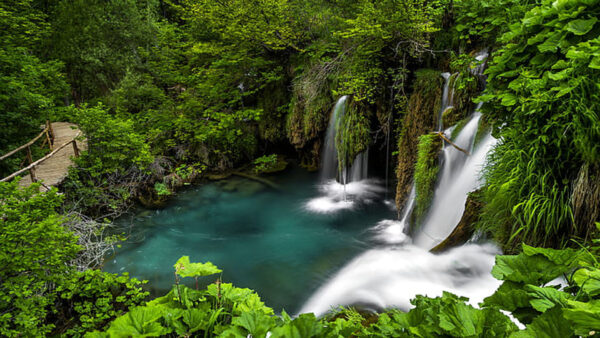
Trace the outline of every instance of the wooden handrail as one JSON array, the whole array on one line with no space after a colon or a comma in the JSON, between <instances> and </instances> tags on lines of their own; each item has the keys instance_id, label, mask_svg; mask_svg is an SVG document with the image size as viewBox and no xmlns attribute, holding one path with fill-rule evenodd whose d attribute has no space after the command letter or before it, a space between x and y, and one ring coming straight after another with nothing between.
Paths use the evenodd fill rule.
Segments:
<instances>
[{"instance_id":1,"label":"wooden handrail","mask_svg":"<svg viewBox=\"0 0 600 338\"><path fill-rule=\"evenodd\" d=\"M22 173L33 168L39 164L46 160L65 147L73 142L76 142L77 137L81 134L80 130L73 139L65 143L59 147L54 149L52 152L40 159L32 163L28 166L4 178L0 180L0 182L5 182L10 180Z\"/></svg>"},{"instance_id":2,"label":"wooden handrail","mask_svg":"<svg viewBox=\"0 0 600 338\"><path fill-rule=\"evenodd\" d=\"M20 148L15 149L4 155L0 156L0 161L4 160L5 159L19 151L24 149L30 146L34 143L49 130L47 125L46 128L36 137L27 143L19 147Z\"/></svg>"}]
</instances>

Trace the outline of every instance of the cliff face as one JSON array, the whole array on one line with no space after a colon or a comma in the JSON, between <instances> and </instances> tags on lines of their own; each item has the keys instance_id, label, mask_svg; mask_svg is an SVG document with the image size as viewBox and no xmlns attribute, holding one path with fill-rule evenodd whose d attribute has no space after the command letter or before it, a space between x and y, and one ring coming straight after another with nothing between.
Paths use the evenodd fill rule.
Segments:
<instances>
[{"instance_id":1,"label":"cliff face","mask_svg":"<svg viewBox=\"0 0 600 338\"><path fill-rule=\"evenodd\" d=\"M412 94L409 99L407 109L407 113L403 120L401 130L398 139L398 162L396 172L397 179L396 196L396 204L399 214L403 214L403 209L410 192L417 155L417 150L420 136L435 130L441 105L442 92L443 88L443 79L440 75L440 71L425 69L417 71Z\"/></svg>"}]
</instances>

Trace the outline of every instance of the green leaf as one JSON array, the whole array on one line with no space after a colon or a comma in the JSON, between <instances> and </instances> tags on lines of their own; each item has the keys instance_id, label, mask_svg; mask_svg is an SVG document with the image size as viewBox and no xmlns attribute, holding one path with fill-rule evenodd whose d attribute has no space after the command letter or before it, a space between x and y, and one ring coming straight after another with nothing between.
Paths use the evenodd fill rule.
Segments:
<instances>
[{"instance_id":1,"label":"green leaf","mask_svg":"<svg viewBox=\"0 0 600 338\"><path fill-rule=\"evenodd\" d=\"M596 69L600 69L600 56L594 56L588 66L590 68Z\"/></svg>"},{"instance_id":2,"label":"green leaf","mask_svg":"<svg viewBox=\"0 0 600 338\"><path fill-rule=\"evenodd\" d=\"M515 105L518 101L518 97L517 96L512 94L507 93L500 96L502 101L501 102L502 105L505 106L511 106Z\"/></svg>"},{"instance_id":3,"label":"green leaf","mask_svg":"<svg viewBox=\"0 0 600 338\"><path fill-rule=\"evenodd\" d=\"M157 337L171 332L171 330L163 327L156 321L163 316L163 308L159 306L154 307L137 307L135 308L125 315L118 318L113 322L107 332L113 337L125 337L129 336L150 337Z\"/></svg>"},{"instance_id":4,"label":"green leaf","mask_svg":"<svg viewBox=\"0 0 600 338\"><path fill-rule=\"evenodd\" d=\"M535 318L531 323L527 325L525 330L514 333L509 337L513 338L549 338L570 337L574 334L570 327L569 322L563 317L561 308L556 307Z\"/></svg>"},{"instance_id":5,"label":"green leaf","mask_svg":"<svg viewBox=\"0 0 600 338\"><path fill-rule=\"evenodd\" d=\"M243 328L250 334L254 337L260 337L265 336L268 331L275 325L275 319L271 317L258 312L243 312L239 317L235 317L232 322L235 325L237 325Z\"/></svg>"},{"instance_id":6,"label":"green leaf","mask_svg":"<svg viewBox=\"0 0 600 338\"><path fill-rule=\"evenodd\" d=\"M183 322L189 327L188 332L192 333L208 327L208 320L210 312L206 310L194 309L188 309L184 311L182 316Z\"/></svg>"},{"instance_id":7,"label":"green leaf","mask_svg":"<svg viewBox=\"0 0 600 338\"><path fill-rule=\"evenodd\" d=\"M523 253L518 255L513 255L497 256L495 265L492 270L492 275L499 280L503 280L538 285L544 284L554 279L570 269L570 266L557 264L553 262L541 255L528 256Z\"/></svg>"},{"instance_id":8,"label":"green leaf","mask_svg":"<svg viewBox=\"0 0 600 338\"><path fill-rule=\"evenodd\" d=\"M598 20L596 17L587 20L581 19L571 21L567 24L566 29L576 35L582 35L586 34L593 29L594 26Z\"/></svg>"},{"instance_id":9,"label":"green leaf","mask_svg":"<svg viewBox=\"0 0 600 338\"><path fill-rule=\"evenodd\" d=\"M566 307L568 299L569 300L573 298L570 294L563 292L551 287L540 287L532 285L528 285L525 289L529 291L529 295L534 299L530 299L530 303L533 308L542 313L556 306L562 307Z\"/></svg>"},{"instance_id":10,"label":"green leaf","mask_svg":"<svg viewBox=\"0 0 600 338\"><path fill-rule=\"evenodd\" d=\"M570 309L564 309L564 316L571 324L576 334L585 336L591 333L589 331L597 331L600 327L600 301L596 300L588 303L573 301L569 301Z\"/></svg>"},{"instance_id":11,"label":"green leaf","mask_svg":"<svg viewBox=\"0 0 600 338\"><path fill-rule=\"evenodd\" d=\"M567 78L571 72L571 70L572 69L568 68L556 73L548 72L548 76L551 80L558 81L563 80Z\"/></svg>"},{"instance_id":12,"label":"green leaf","mask_svg":"<svg viewBox=\"0 0 600 338\"><path fill-rule=\"evenodd\" d=\"M600 294L600 270L596 269L591 270L584 268L576 271L573 276L573 279L578 286L587 294L591 297L593 297Z\"/></svg>"},{"instance_id":13,"label":"green leaf","mask_svg":"<svg viewBox=\"0 0 600 338\"><path fill-rule=\"evenodd\" d=\"M558 265L563 265L571 267L577 260L580 256L580 252L576 250L570 248L564 249L555 249L549 248L533 247L523 243L522 245L523 253L528 256L541 255L548 259L550 261Z\"/></svg>"},{"instance_id":14,"label":"green leaf","mask_svg":"<svg viewBox=\"0 0 600 338\"><path fill-rule=\"evenodd\" d=\"M182 277L197 277L206 276L223 272L210 262L202 263L190 263L189 256L183 256L178 260L174 266L177 274Z\"/></svg>"},{"instance_id":15,"label":"green leaf","mask_svg":"<svg viewBox=\"0 0 600 338\"><path fill-rule=\"evenodd\" d=\"M280 327L275 328L270 332L272 333L271 337L274 338L289 338L287 337L294 338L313 337L318 336L323 332L323 326L317 320L314 314L311 313L307 314L302 314L291 322L284 325Z\"/></svg>"}]
</instances>

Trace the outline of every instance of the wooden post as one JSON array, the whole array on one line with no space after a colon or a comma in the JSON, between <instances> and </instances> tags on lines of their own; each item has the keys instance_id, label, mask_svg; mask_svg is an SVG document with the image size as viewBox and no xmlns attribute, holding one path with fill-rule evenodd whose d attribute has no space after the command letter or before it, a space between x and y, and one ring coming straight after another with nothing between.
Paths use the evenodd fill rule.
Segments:
<instances>
[{"instance_id":1,"label":"wooden post","mask_svg":"<svg viewBox=\"0 0 600 338\"><path fill-rule=\"evenodd\" d=\"M49 133L49 125L48 128L47 128L45 133L46 135L46 139L50 150L52 151L53 149L53 145L50 138Z\"/></svg>"},{"instance_id":2,"label":"wooden post","mask_svg":"<svg viewBox=\"0 0 600 338\"><path fill-rule=\"evenodd\" d=\"M47 120L48 125L48 129L50 136L51 140L53 141L55 140L55 136L51 123L48 121ZM53 142L52 143L53 145Z\"/></svg>"},{"instance_id":3,"label":"wooden post","mask_svg":"<svg viewBox=\"0 0 600 338\"><path fill-rule=\"evenodd\" d=\"M76 158L79 157L79 152L76 142L76 140L73 140L72 143L73 147L74 155Z\"/></svg>"},{"instance_id":4,"label":"wooden post","mask_svg":"<svg viewBox=\"0 0 600 338\"><path fill-rule=\"evenodd\" d=\"M27 160L29 161L29 165L33 163L31 151L30 146L28 146L27 149ZM35 171L35 167L33 167L29 170L31 179L32 182L36 182Z\"/></svg>"}]
</instances>

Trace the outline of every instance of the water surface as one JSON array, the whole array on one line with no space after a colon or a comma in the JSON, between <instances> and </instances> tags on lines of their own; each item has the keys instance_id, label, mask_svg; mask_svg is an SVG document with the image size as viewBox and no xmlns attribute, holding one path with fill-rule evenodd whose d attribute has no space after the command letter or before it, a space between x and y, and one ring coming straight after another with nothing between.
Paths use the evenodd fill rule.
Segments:
<instances>
[{"instance_id":1,"label":"water surface","mask_svg":"<svg viewBox=\"0 0 600 338\"><path fill-rule=\"evenodd\" d=\"M180 256L188 255L192 261L211 261L223 270L223 280L239 287L247 287L256 290L267 304L278 312L284 309L291 313L297 311L313 292L351 259L373 245L369 229L383 219L392 217L396 213L382 202L383 190L371 181L349 186L346 190L334 184L318 185L318 174L310 173L294 167L288 172L269 178L282 187L281 192L270 189L257 182L241 178L233 178L188 188L178 194L164 210L137 209L132 215L121 218L118 223L124 227L129 238L105 264L104 270L111 272L129 272L131 276L148 280L153 295L165 294L174 282L173 265ZM214 281L217 276L205 277L205 283Z\"/></svg>"}]
</instances>

